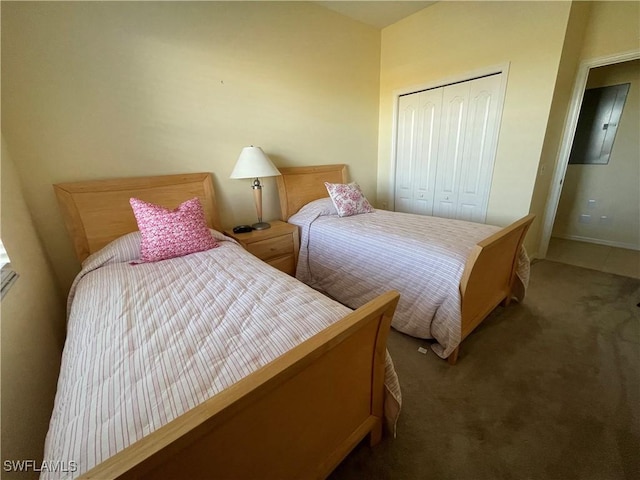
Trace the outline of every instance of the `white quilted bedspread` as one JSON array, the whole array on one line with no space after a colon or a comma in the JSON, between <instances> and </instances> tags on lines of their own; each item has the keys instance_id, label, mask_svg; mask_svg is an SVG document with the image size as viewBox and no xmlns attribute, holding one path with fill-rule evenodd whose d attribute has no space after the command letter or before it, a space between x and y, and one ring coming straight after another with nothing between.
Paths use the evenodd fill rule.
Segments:
<instances>
[{"instance_id":1,"label":"white quilted bedspread","mask_svg":"<svg viewBox=\"0 0 640 480\"><path fill-rule=\"evenodd\" d=\"M442 218L377 210L373 213L339 217L328 197L309 203L287 221L299 226L301 230L300 252L296 276L302 281L352 308L357 308L386 290L395 289L402 294L391 325L397 330L420 338L435 339L432 349L442 358L448 357L461 341L461 299L459 287L466 260L473 246L501 228L494 226ZM517 273L524 287L528 284L529 263L524 247L521 251Z\"/></svg>"},{"instance_id":2,"label":"white quilted bedspread","mask_svg":"<svg viewBox=\"0 0 640 480\"><path fill-rule=\"evenodd\" d=\"M139 233L134 233L117 240L86 260L69 296L68 330L55 403L45 447L45 461L73 461L80 467L73 473L43 473L41 478L71 478L82 473L251 373L346 315L351 311L252 256L232 241L223 240L217 248L179 258L148 264L131 264L139 255ZM400 402L400 390L390 358L387 353L387 392ZM220 240L227 238L215 232Z\"/></svg>"}]
</instances>

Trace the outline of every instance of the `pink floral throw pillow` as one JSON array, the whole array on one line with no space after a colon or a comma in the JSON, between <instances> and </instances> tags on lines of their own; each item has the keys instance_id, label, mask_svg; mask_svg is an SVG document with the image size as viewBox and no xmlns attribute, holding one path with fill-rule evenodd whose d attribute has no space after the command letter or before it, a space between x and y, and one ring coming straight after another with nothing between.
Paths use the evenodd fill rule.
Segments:
<instances>
[{"instance_id":1,"label":"pink floral throw pillow","mask_svg":"<svg viewBox=\"0 0 640 480\"><path fill-rule=\"evenodd\" d=\"M173 211L132 197L130 201L141 235L140 258L141 262L152 262L181 256L210 249L218 246L207 226L203 209L199 199L195 198L184 202Z\"/></svg>"},{"instance_id":2,"label":"pink floral throw pillow","mask_svg":"<svg viewBox=\"0 0 640 480\"><path fill-rule=\"evenodd\" d=\"M340 217L352 216L358 214L375 212L374 210L362 192L358 184L354 182L347 184L334 184L326 182L324 183Z\"/></svg>"}]
</instances>

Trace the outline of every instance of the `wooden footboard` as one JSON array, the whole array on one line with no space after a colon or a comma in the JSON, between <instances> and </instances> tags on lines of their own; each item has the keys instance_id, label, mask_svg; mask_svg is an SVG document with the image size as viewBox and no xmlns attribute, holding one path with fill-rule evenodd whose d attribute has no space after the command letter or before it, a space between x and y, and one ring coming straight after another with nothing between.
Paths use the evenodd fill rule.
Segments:
<instances>
[{"instance_id":1,"label":"wooden footboard","mask_svg":"<svg viewBox=\"0 0 640 480\"><path fill-rule=\"evenodd\" d=\"M102 463L80 478L99 479L251 478L325 478L361 439L370 434L372 443L379 442L382 432L386 342L392 317L399 298L398 292L389 292L378 297L284 355Z\"/></svg>"},{"instance_id":2,"label":"wooden footboard","mask_svg":"<svg viewBox=\"0 0 640 480\"><path fill-rule=\"evenodd\" d=\"M462 307L461 341L465 338L503 301L509 302L516 277L516 271L520 250L527 232L536 215L530 214L508 226L477 244L468 257L460 286L462 301ZM455 364L459 350L457 349L448 359L450 364Z\"/></svg>"}]
</instances>

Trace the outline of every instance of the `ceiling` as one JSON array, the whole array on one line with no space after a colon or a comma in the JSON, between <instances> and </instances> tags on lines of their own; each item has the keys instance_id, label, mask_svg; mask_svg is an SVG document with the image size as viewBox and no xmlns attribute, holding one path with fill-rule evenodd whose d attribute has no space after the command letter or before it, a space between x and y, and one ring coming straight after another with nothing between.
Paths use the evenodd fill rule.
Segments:
<instances>
[{"instance_id":1,"label":"ceiling","mask_svg":"<svg viewBox=\"0 0 640 480\"><path fill-rule=\"evenodd\" d=\"M396 22L406 17L435 3L434 1L386 1L316 1L315 3L356 20L378 28L383 28Z\"/></svg>"}]
</instances>

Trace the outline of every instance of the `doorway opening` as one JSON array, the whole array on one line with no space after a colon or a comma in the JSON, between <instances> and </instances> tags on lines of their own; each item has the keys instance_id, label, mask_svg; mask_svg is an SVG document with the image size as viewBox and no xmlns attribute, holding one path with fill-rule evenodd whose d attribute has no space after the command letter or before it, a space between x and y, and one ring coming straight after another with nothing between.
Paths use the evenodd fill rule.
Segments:
<instances>
[{"instance_id":1,"label":"doorway opening","mask_svg":"<svg viewBox=\"0 0 640 480\"><path fill-rule=\"evenodd\" d=\"M558 159L544 216L540 253L540 257L595 269L630 276L640 277L640 173L640 143L638 139L639 98L640 83L638 71L640 67L640 51L584 62L579 69ZM611 117L611 112L594 122L600 131L594 136L602 150L576 160L575 153L580 142L578 131L585 118L579 114L597 88L627 83L624 78L631 78L630 95L619 122ZM612 138L616 137L616 146L611 152Z\"/></svg>"}]
</instances>

